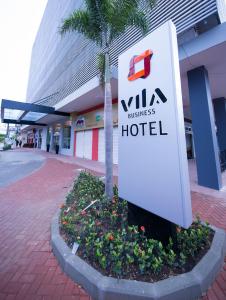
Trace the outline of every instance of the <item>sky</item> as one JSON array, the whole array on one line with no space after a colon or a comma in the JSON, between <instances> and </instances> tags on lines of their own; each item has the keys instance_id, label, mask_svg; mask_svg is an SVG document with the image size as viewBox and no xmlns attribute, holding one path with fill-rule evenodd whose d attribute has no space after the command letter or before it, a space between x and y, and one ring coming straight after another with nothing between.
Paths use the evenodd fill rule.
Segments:
<instances>
[{"instance_id":1,"label":"sky","mask_svg":"<svg viewBox=\"0 0 226 300\"><path fill-rule=\"evenodd\" d=\"M0 99L7 99L21 101L26 101L26 92L28 80L32 47L36 36L47 1L48 0L0 0ZM0 123L0 133L3 129L4 125Z\"/></svg>"}]
</instances>

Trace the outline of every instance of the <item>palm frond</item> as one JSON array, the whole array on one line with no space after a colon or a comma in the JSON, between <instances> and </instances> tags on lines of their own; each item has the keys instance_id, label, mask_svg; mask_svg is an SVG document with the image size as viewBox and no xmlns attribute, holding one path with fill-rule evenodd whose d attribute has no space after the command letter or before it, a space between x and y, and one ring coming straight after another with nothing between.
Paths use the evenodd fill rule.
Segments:
<instances>
[{"instance_id":1,"label":"palm frond","mask_svg":"<svg viewBox=\"0 0 226 300\"><path fill-rule=\"evenodd\" d=\"M128 0L122 1L118 0L114 0L112 1L116 4L115 10L111 17L110 24L110 42L111 42L119 36L125 32L128 26L135 26L138 28L140 28L143 33L146 33L147 29L147 20L145 14L139 9L140 1L134 1Z\"/></svg>"},{"instance_id":2,"label":"palm frond","mask_svg":"<svg viewBox=\"0 0 226 300\"><path fill-rule=\"evenodd\" d=\"M101 44L101 29L99 25L89 12L84 10L78 10L74 12L68 17L68 18L64 20L62 25L60 28L60 34L62 35L68 32L72 31L76 31L83 34L84 35L89 39L97 43L97 44Z\"/></svg>"},{"instance_id":3,"label":"palm frond","mask_svg":"<svg viewBox=\"0 0 226 300\"><path fill-rule=\"evenodd\" d=\"M141 0L146 3L146 4L150 9L154 9L153 8L156 4L158 0Z\"/></svg>"},{"instance_id":4,"label":"palm frond","mask_svg":"<svg viewBox=\"0 0 226 300\"><path fill-rule=\"evenodd\" d=\"M147 19L144 12L138 10L129 16L128 21L128 25L134 26L140 29L141 29L142 33L145 34L147 33L148 28L148 24Z\"/></svg>"}]
</instances>

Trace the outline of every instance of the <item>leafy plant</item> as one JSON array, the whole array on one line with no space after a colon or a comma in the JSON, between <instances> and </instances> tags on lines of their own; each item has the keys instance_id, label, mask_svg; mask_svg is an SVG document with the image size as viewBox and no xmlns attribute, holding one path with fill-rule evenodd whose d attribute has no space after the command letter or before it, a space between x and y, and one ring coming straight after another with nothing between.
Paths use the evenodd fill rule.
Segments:
<instances>
[{"instance_id":1,"label":"leafy plant","mask_svg":"<svg viewBox=\"0 0 226 300\"><path fill-rule=\"evenodd\" d=\"M4 144L3 149L4 151L9 150L11 149L11 145L9 144Z\"/></svg>"},{"instance_id":2,"label":"leafy plant","mask_svg":"<svg viewBox=\"0 0 226 300\"><path fill-rule=\"evenodd\" d=\"M81 172L74 184L73 188L66 198L66 204L62 206L61 215L61 229L69 245L72 246L75 241L80 245L78 253L91 264L110 275L118 278L127 277L133 272L141 276L152 275L158 276L166 267L172 270L177 269L183 269L190 259L194 259L199 252L209 245L209 241L210 229L208 224L203 225L198 217L188 230L177 227L177 249L171 237L168 244L165 248L161 242L146 237L144 226L128 226L127 219L127 202L119 199L117 186L114 187L114 196L111 202L104 195L104 184L100 179L86 172Z\"/></svg>"},{"instance_id":3,"label":"leafy plant","mask_svg":"<svg viewBox=\"0 0 226 300\"><path fill-rule=\"evenodd\" d=\"M5 134L0 134L0 143L4 142L5 138Z\"/></svg>"}]
</instances>

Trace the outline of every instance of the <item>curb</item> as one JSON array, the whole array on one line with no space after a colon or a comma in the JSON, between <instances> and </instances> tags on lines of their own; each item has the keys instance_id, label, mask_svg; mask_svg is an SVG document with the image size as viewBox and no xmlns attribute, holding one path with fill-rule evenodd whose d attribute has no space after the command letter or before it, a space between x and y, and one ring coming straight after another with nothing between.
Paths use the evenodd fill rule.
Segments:
<instances>
[{"instance_id":1,"label":"curb","mask_svg":"<svg viewBox=\"0 0 226 300\"><path fill-rule=\"evenodd\" d=\"M175 300L189 300L196 299L202 295L213 282L215 278L222 266L226 249L226 234L224 230L212 227L215 232L211 247L207 253L193 269L192 271L154 283L150 283L131 280L117 279L104 276L89 265L79 257L71 253L71 249L67 246L60 234L59 229L60 208L52 220L51 227L51 241L53 252L64 272L87 291L92 298L96 300L143 300L147 299Z\"/></svg>"}]
</instances>

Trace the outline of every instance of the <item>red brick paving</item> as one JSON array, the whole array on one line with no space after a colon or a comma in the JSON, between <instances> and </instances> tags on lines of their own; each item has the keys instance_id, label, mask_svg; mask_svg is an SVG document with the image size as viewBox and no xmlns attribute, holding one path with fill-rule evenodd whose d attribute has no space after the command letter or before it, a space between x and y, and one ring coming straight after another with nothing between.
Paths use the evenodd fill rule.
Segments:
<instances>
[{"instance_id":1,"label":"red brick paving","mask_svg":"<svg viewBox=\"0 0 226 300\"><path fill-rule=\"evenodd\" d=\"M46 163L41 169L29 176L13 184L6 188L0 188L0 227L1 231L0 236L0 300L11 299L25 300L42 299L87 300L91 298L77 285L63 273L51 251L50 242L50 222L59 205L63 202L66 194L74 179L76 166L68 164L52 159L47 159Z\"/></svg>"},{"instance_id":2,"label":"red brick paving","mask_svg":"<svg viewBox=\"0 0 226 300\"><path fill-rule=\"evenodd\" d=\"M72 281L63 273L51 251L49 242L50 238L50 222L57 208L62 203L69 188L73 181L76 170L76 165L72 164L64 163L58 160L48 158L45 164L41 169L29 176L13 184L6 188L0 188L0 227L1 231L0 238L0 300L16 299L31 300L35 299L56 300L86 300L90 299L83 289L77 285ZM192 202L194 216L197 212L202 220L206 220L215 226L220 227L226 230L226 199L220 200L197 193L192 193ZM226 300L226 263L212 286L202 298L202 300Z\"/></svg>"},{"instance_id":3,"label":"red brick paving","mask_svg":"<svg viewBox=\"0 0 226 300\"><path fill-rule=\"evenodd\" d=\"M194 192L192 194L192 202L193 214L199 214L203 221L207 221L211 224L222 229L226 230L226 199L218 199ZM224 260L224 265L221 271L216 278L215 282L213 284L209 289L206 294L201 300L226 300L226 256Z\"/></svg>"}]
</instances>

